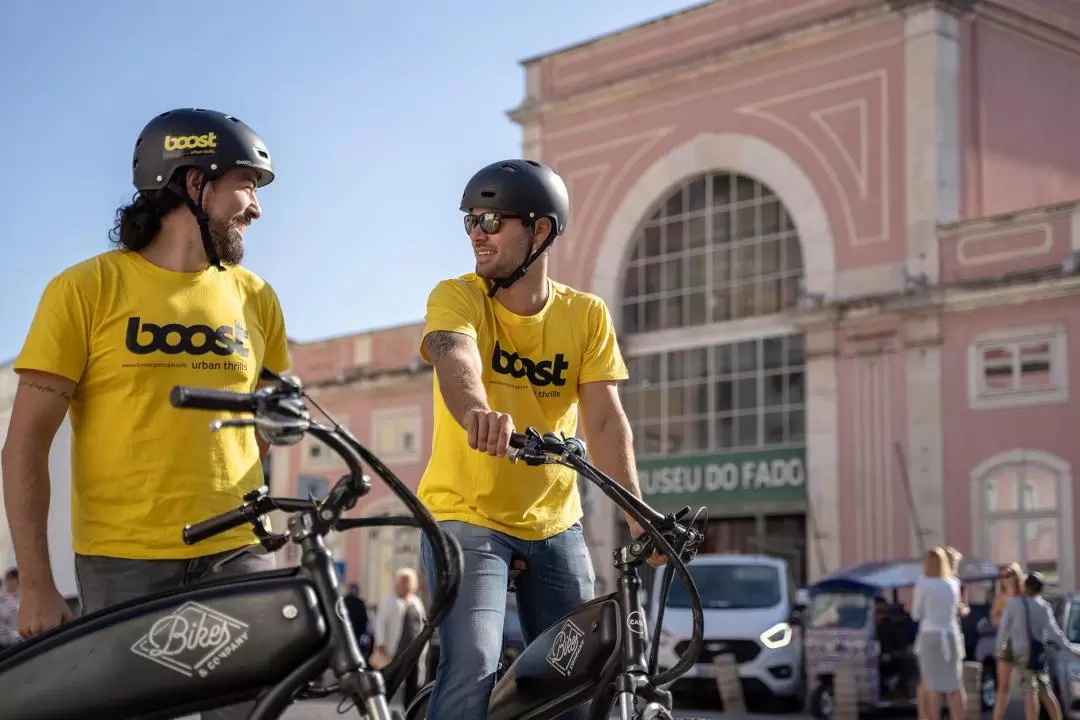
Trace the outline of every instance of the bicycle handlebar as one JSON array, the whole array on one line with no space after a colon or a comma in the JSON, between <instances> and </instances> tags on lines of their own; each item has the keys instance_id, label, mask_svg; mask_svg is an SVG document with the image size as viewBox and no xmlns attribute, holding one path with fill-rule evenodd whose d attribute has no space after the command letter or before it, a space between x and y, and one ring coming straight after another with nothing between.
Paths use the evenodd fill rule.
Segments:
<instances>
[{"instance_id":1,"label":"bicycle handlebar","mask_svg":"<svg viewBox=\"0 0 1080 720\"><path fill-rule=\"evenodd\" d=\"M293 445L308 432L341 457L349 470L322 501L270 497L266 486L248 493L242 506L184 528L183 539L186 544L196 543L249 522L266 549L277 550L290 540L289 534L271 534L262 526L261 517L273 510L308 514L312 521L301 523L292 539L299 540L304 527L319 535L358 526L341 516L372 488L363 471L364 462L383 480L408 509L434 549L435 579L430 613L420 634L381 671L390 696L404 678L403 669L417 658L437 626L449 612L457 596L461 577L462 560L460 546L442 531L432 515L409 488L383 463L304 392L298 378L280 375L264 369L260 378L274 383L250 393L177 386L170 391L170 403L173 407L245 414L250 417L213 420L210 427L213 432L229 427L258 427L271 445ZM315 405L333 424L328 426L313 421L306 410L305 399Z\"/></svg>"},{"instance_id":2,"label":"bicycle handlebar","mask_svg":"<svg viewBox=\"0 0 1080 720\"><path fill-rule=\"evenodd\" d=\"M258 406L255 393L243 393L213 389L176 386L170 391L170 404L176 408L184 408L241 413L256 413Z\"/></svg>"},{"instance_id":3,"label":"bicycle handlebar","mask_svg":"<svg viewBox=\"0 0 1080 720\"><path fill-rule=\"evenodd\" d=\"M639 523L648 537L644 542L639 537L631 546L631 552L640 557L647 557L655 547L673 564L688 591L692 616L692 631L689 645L674 665L652 679L653 685L658 688L681 676L694 665L703 647L704 641L703 609L699 592L687 567L704 538L702 533L691 525L683 525L677 521L691 512L688 506L674 514L661 514L590 463L586 458L586 448L584 442L577 438L558 437L553 433L541 434L531 426L523 433L512 433L509 442L511 463L521 460L530 465L559 464L570 468L592 481L617 505ZM658 644L661 628L658 624L654 632L653 645Z\"/></svg>"},{"instance_id":4,"label":"bicycle handlebar","mask_svg":"<svg viewBox=\"0 0 1080 720\"><path fill-rule=\"evenodd\" d=\"M185 544L190 545L195 544L255 520L249 510L253 506L247 504L222 514L192 525L185 526L183 530L183 540Z\"/></svg>"}]
</instances>

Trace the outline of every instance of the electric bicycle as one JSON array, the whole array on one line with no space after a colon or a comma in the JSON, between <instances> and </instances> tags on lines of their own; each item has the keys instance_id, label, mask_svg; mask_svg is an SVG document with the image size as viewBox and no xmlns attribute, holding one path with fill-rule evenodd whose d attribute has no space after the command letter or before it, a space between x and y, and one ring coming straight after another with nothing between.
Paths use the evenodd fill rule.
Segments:
<instances>
[{"instance_id":1,"label":"electric bicycle","mask_svg":"<svg viewBox=\"0 0 1080 720\"><path fill-rule=\"evenodd\" d=\"M456 598L462 571L461 551L404 483L302 390L300 380L263 371L263 377L273 383L250 394L176 386L169 395L172 406L242 415L212 421L210 431L255 426L272 445L294 445L308 432L340 456L349 469L323 500L271 497L265 487L247 494L241 507L183 528L183 540L189 546L250 522L258 542L250 547L271 553L291 542L303 549L299 566L207 581L128 602L77 618L0 655L0 718L7 720L53 720L84 718L147 720L170 718L254 700L251 720L277 719L293 701L314 690L314 681L331 668L339 691L367 720L392 720L388 702L418 660L420 653ZM324 538L331 532L386 525L410 525L425 531L435 550L436 570L430 613L418 637L401 650L388 666L377 672L365 664L339 590L337 574ZM372 488L362 463L378 474L413 516L353 518L342 515ZM289 514L286 532L270 532L262 517L275 510ZM304 400L316 406L331 424L312 421Z\"/></svg>"},{"instance_id":2,"label":"electric bicycle","mask_svg":"<svg viewBox=\"0 0 1080 720\"><path fill-rule=\"evenodd\" d=\"M700 595L687 567L705 536L696 525L708 523L703 506L687 524L680 521L691 512L687 506L675 514L660 514L585 460L585 444L577 438L561 438L528 428L525 433L511 435L509 459L533 465L555 463L567 466L596 484L607 496L641 525L645 533L613 552L613 563L618 572L617 591L586 603L549 627L522 651L509 668L501 669L487 707L487 720L546 720L591 701L590 720L606 720L616 705L621 720L672 720L672 695L662 687L681 676L694 665L703 646L703 619ZM661 673L657 672L659 637L673 570L687 587L692 616L692 630L686 650L672 667ZM667 557L650 657L645 612L641 602L639 569L656 549ZM406 711L406 720L425 720L434 680L421 689Z\"/></svg>"}]
</instances>

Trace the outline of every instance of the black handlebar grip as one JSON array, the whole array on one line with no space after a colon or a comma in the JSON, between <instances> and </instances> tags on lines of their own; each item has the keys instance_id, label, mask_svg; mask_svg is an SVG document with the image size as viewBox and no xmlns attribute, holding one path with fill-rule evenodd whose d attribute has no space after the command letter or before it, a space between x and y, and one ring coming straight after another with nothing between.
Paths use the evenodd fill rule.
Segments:
<instances>
[{"instance_id":1,"label":"black handlebar grip","mask_svg":"<svg viewBox=\"0 0 1080 720\"><path fill-rule=\"evenodd\" d=\"M509 447L516 449L522 449L525 445L528 439L527 435L519 433L511 433L509 443Z\"/></svg>"},{"instance_id":2,"label":"black handlebar grip","mask_svg":"<svg viewBox=\"0 0 1080 720\"><path fill-rule=\"evenodd\" d=\"M256 402L252 394L229 391L179 386L174 386L170 393L170 404L177 408L189 408L216 411L247 413L255 412Z\"/></svg>"},{"instance_id":3,"label":"black handlebar grip","mask_svg":"<svg viewBox=\"0 0 1080 720\"><path fill-rule=\"evenodd\" d=\"M186 526L183 530L183 539L186 545L192 545L242 525L249 521L244 506L195 524Z\"/></svg>"}]
</instances>

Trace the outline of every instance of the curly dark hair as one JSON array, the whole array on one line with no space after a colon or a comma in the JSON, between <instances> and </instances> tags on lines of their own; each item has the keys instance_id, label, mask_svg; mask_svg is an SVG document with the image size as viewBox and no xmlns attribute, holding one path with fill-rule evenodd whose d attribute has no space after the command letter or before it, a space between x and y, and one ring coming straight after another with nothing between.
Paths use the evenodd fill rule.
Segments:
<instances>
[{"instance_id":1,"label":"curly dark hair","mask_svg":"<svg viewBox=\"0 0 1080 720\"><path fill-rule=\"evenodd\" d=\"M109 234L111 244L118 248L133 251L142 250L151 242L161 229L162 219L169 213L184 204L184 199L169 189L136 193L130 204L117 208L114 225Z\"/></svg>"}]
</instances>

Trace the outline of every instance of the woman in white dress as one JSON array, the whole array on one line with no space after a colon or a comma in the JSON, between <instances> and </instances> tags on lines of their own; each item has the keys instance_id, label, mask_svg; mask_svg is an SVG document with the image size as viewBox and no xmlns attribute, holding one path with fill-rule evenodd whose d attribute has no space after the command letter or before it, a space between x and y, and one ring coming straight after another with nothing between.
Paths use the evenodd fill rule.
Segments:
<instances>
[{"instance_id":1,"label":"woman in white dress","mask_svg":"<svg viewBox=\"0 0 1080 720\"><path fill-rule=\"evenodd\" d=\"M952 574L948 556L942 548L936 546L925 554L923 569L924 573L915 584L912 617L919 625L915 646L922 686L925 693L925 713L930 720L940 720L941 695L946 694L950 717L957 718L964 717L965 699L963 695L962 672L964 653L964 643L958 620L960 601L960 583Z\"/></svg>"}]
</instances>

